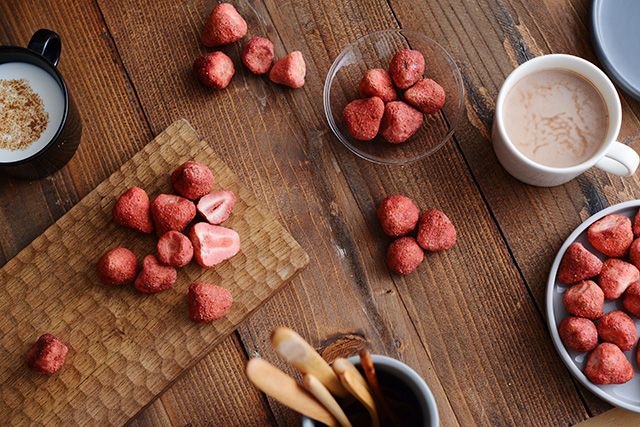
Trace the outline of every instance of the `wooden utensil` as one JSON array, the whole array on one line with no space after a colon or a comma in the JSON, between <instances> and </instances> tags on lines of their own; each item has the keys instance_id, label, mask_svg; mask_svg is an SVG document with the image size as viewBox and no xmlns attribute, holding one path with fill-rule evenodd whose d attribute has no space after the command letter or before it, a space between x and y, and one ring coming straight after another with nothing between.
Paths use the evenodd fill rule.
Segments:
<instances>
[{"instance_id":1,"label":"wooden utensil","mask_svg":"<svg viewBox=\"0 0 640 427\"><path fill-rule=\"evenodd\" d=\"M372 392L366 379L362 375L355 365L348 360L344 358L337 358L333 363L333 369L335 373L339 376L339 372L350 371L354 378L364 386L371 395Z\"/></svg>"},{"instance_id":2,"label":"wooden utensil","mask_svg":"<svg viewBox=\"0 0 640 427\"><path fill-rule=\"evenodd\" d=\"M379 403L381 411L390 421L394 426L398 427L402 425L390 406L382 391L378 381L370 351L364 347L359 353L361 365L365 374L368 383L373 394Z\"/></svg>"},{"instance_id":3,"label":"wooden utensil","mask_svg":"<svg viewBox=\"0 0 640 427\"><path fill-rule=\"evenodd\" d=\"M342 371L336 372L341 381L342 385L364 406L369 413L372 427L379 427L379 420L378 415L373 397L366 388L353 374L349 369L347 369Z\"/></svg>"},{"instance_id":4,"label":"wooden utensil","mask_svg":"<svg viewBox=\"0 0 640 427\"><path fill-rule=\"evenodd\" d=\"M254 358L247 363L246 370L247 377L256 387L269 396L275 399L290 408L308 417L325 424L330 427L338 427L338 422L334 416L307 391L290 377L271 364L262 359Z\"/></svg>"},{"instance_id":5,"label":"wooden utensil","mask_svg":"<svg viewBox=\"0 0 640 427\"><path fill-rule=\"evenodd\" d=\"M317 351L298 334L294 331L285 327L278 327L271 333L271 343L274 350L297 369L304 374L311 373L333 394L343 398L349 395L349 394L327 362L323 359Z\"/></svg>"},{"instance_id":6,"label":"wooden utensil","mask_svg":"<svg viewBox=\"0 0 640 427\"><path fill-rule=\"evenodd\" d=\"M335 399L324 385L312 374L305 374L303 379L306 388L318 401L324 405L327 409L337 420L342 427L352 427L352 425L344 412Z\"/></svg>"}]
</instances>

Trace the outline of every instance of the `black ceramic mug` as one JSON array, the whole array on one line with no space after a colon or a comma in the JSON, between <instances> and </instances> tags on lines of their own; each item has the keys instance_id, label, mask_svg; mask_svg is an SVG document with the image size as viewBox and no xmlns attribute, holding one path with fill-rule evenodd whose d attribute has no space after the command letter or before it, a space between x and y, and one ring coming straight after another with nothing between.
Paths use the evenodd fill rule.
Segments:
<instances>
[{"instance_id":1,"label":"black ceramic mug","mask_svg":"<svg viewBox=\"0 0 640 427\"><path fill-rule=\"evenodd\" d=\"M6 96L4 104L0 103L0 108L5 109L0 116L0 142L0 173L21 178L34 179L49 175L61 168L73 157L80 142L82 130L81 119L63 78L56 66L61 52L61 38L54 32L41 28L32 37L27 48L11 46L0 46L0 91L0 95ZM30 111L35 96L40 98L37 109ZM7 92L18 101L12 104L6 101ZM20 139L27 139L26 135L32 138L21 145ZM30 87L25 92L24 87L25 79ZM19 98L25 93L28 98Z\"/></svg>"}]
</instances>

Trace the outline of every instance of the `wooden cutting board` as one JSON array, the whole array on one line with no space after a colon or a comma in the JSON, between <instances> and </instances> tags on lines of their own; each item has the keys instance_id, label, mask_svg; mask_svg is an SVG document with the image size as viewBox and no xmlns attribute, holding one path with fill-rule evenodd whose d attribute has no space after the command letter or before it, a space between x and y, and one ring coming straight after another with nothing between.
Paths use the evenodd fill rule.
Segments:
<instances>
[{"instance_id":1,"label":"wooden cutting board","mask_svg":"<svg viewBox=\"0 0 640 427\"><path fill-rule=\"evenodd\" d=\"M0 271L0 419L4 425L59 424L122 425L206 354L308 263L308 256L291 236L241 183L184 119L174 123L4 266ZM132 286L110 287L100 284L95 272L97 260L108 249L121 246L130 248L140 259L155 252L156 238L119 226L112 220L111 211L119 195L132 186L144 188L152 199L160 193L171 193L170 173L188 159L208 165L216 179L216 189L232 190L238 197L233 213L224 225L237 231L241 238L241 251L234 257L210 269L203 269L194 262L179 270L177 282L171 290L149 295L138 293ZM195 324L189 320L187 289L195 281L211 282L229 289L234 299L231 311L223 318L210 324ZM70 347L63 369L52 375L37 375L25 367L26 353L43 333L51 333L61 338Z\"/></svg>"}]
</instances>

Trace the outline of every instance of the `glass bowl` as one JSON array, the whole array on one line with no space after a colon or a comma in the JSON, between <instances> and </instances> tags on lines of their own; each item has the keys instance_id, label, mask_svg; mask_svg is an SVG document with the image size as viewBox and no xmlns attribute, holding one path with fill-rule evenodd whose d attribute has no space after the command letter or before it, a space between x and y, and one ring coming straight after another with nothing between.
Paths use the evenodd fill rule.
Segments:
<instances>
[{"instance_id":1,"label":"glass bowl","mask_svg":"<svg viewBox=\"0 0 640 427\"><path fill-rule=\"evenodd\" d=\"M362 37L345 48L334 61L328 73L325 83L323 97L325 113L329 124L336 137L350 150L357 155L370 161L383 164L407 164L424 158L439 149L453 134L462 117L464 109L464 90L462 76L452 57L435 41L421 34L405 30L392 29L376 32ZM424 124L414 135L404 142L397 144L388 143L379 135L370 141L360 141L351 137L342 120L342 112L347 104L359 98L358 87L361 78L368 69L380 68L388 70L390 61L398 50L411 49L421 52L425 59L425 77L432 79L442 86L446 94L445 104L440 111L432 115L424 115Z\"/></svg>"}]
</instances>

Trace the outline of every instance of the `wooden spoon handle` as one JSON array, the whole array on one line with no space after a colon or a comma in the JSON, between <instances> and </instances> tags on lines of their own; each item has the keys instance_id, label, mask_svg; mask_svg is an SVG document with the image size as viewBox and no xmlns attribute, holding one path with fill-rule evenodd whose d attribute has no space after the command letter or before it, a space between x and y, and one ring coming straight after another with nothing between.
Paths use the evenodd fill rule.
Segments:
<instances>
[{"instance_id":1,"label":"wooden spoon handle","mask_svg":"<svg viewBox=\"0 0 640 427\"><path fill-rule=\"evenodd\" d=\"M370 351L366 348L362 348L359 353L361 365L365 374L368 383L372 391L380 406L383 418L385 414L394 427L402 427L401 423L391 408L388 402L383 394L377 378L375 369Z\"/></svg>"},{"instance_id":2,"label":"wooden spoon handle","mask_svg":"<svg viewBox=\"0 0 640 427\"><path fill-rule=\"evenodd\" d=\"M379 427L379 420L374 400L363 384L359 381L356 378L350 370L345 370L338 374L343 386L354 396L360 401L369 413L371 420L371 427Z\"/></svg>"},{"instance_id":3,"label":"wooden spoon handle","mask_svg":"<svg viewBox=\"0 0 640 427\"><path fill-rule=\"evenodd\" d=\"M296 383L293 379L269 363L260 358L253 358L247 363L246 370L247 377L256 387L266 394L292 409L308 417L325 424L330 427L338 427L338 422L331 413L300 385Z\"/></svg>"},{"instance_id":4,"label":"wooden spoon handle","mask_svg":"<svg viewBox=\"0 0 640 427\"><path fill-rule=\"evenodd\" d=\"M307 389L318 401L324 405L327 409L337 420L342 427L352 427L351 423L344 412L335 399L323 384L312 374L304 374L304 384Z\"/></svg>"},{"instance_id":5,"label":"wooden spoon handle","mask_svg":"<svg viewBox=\"0 0 640 427\"><path fill-rule=\"evenodd\" d=\"M304 374L311 373L333 394L343 398L349 395L334 372L329 365L311 345L304 340L301 336L291 329L284 327L278 327L271 333L271 343L274 350L297 369Z\"/></svg>"},{"instance_id":6,"label":"wooden spoon handle","mask_svg":"<svg viewBox=\"0 0 640 427\"><path fill-rule=\"evenodd\" d=\"M369 393L373 393L372 392L366 379L362 375L355 365L346 359L342 358L337 358L333 363L333 370L339 377L341 372L350 371L354 378L366 388Z\"/></svg>"}]
</instances>

